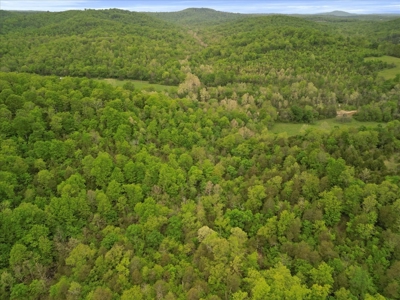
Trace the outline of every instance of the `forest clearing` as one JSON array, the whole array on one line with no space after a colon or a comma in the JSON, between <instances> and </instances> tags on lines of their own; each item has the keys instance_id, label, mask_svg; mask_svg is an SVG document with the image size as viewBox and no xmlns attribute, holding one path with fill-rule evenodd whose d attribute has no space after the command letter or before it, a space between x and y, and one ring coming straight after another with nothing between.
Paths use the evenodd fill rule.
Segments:
<instances>
[{"instance_id":1,"label":"forest clearing","mask_svg":"<svg viewBox=\"0 0 400 300\"><path fill-rule=\"evenodd\" d=\"M366 61L370 61L377 60L390 64L394 64L395 66L394 67L390 67L386 69L380 71L378 74L386 79L392 79L396 77L396 75L400 75L400 58L396 57L388 56L384 56L380 57L369 57L365 58Z\"/></svg>"},{"instance_id":2,"label":"forest clearing","mask_svg":"<svg viewBox=\"0 0 400 300\"><path fill-rule=\"evenodd\" d=\"M380 124L384 126L384 124L376 122L356 121L358 120L353 119L349 122L344 123L340 122L335 118L319 120L312 124L287 123L275 123L269 131L277 134L285 132L290 136L296 136L294 135L304 134L308 130L315 129L324 131L328 132L337 128L348 128L346 129L363 127L370 128L374 128Z\"/></svg>"}]
</instances>

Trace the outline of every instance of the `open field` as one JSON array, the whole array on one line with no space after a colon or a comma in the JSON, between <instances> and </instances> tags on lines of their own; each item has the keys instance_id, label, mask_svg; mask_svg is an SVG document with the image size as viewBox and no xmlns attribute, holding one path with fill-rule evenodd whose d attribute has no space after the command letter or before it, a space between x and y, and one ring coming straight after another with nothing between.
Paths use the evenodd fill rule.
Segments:
<instances>
[{"instance_id":1,"label":"open field","mask_svg":"<svg viewBox=\"0 0 400 300\"><path fill-rule=\"evenodd\" d=\"M340 123L334 118L331 119L320 120L313 124L288 123L275 123L273 127L270 132L276 133L280 133L287 132L288 136L292 136L304 133L308 129L313 128L323 130L333 130L336 126L340 128L343 127L353 128L357 128L363 126L369 127L373 127L383 123L373 122L360 122L352 119L352 121L347 123Z\"/></svg>"},{"instance_id":2,"label":"open field","mask_svg":"<svg viewBox=\"0 0 400 300\"><path fill-rule=\"evenodd\" d=\"M380 60L387 63L392 64L392 63L396 65L396 67L388 69L383 70L379 72L379 75L385 78L385 79L389 79L396 78L394 77L398 74L400 74L400 58L398 58L390 56L383 56L381 57L369 57L364 59L367 61L376 60Z\"/></svg>"},{"instance_id":3,"label":"open field","mask_svg":"<svg viewBox=\"0 0 400 300\"><path fill-rule=\"evenodd\" d=\"M169 86L157 84L151 84L147 81L131 80L120 80L111 78L108 78L104 79L98 79L99 81L103 81L108 83L114 86L122 86L127 82L131 82L135 85L135 89L142 90L148 88L153 88L154 90L159 92L167 90L167 92L170 88L174 88L173 86Z\"/></svg>"}]
</instances>

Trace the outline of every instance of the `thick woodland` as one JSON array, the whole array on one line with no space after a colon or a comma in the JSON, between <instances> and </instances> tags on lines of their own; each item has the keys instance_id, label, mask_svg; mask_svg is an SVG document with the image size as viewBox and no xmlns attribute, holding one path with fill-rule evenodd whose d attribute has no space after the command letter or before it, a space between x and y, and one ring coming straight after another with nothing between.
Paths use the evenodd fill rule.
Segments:
<instances>
[{"instance_id":1,"label":"thick woodland","mask_svg":"<svg viewBox=\"0 0 400 300\"><path fill-rule=\"evenodd\" d=\"M398 46L393 25L398 20L380 21L379 26L360 26L379 21L327 16L322 23L306 17L229 15L208 10L189 10L172 14L143 14L117 10L22 13L0 11L0 299L122 299L208 299L400 299L400 123L399 119L400 77L385 80L377 74L389 65L378 61L364 61L364 57L384 55ZM307 123L334 116L338 108L359 110L356 119L382 122L378 126L327 130L309 130L296 136L268 131L277 121ZM165 92L140 90L130 81L118 87L105 83L101 78L136 79L176 86ZM345 27L354 22L360 29Z\"/></svg>"}]
</instances>

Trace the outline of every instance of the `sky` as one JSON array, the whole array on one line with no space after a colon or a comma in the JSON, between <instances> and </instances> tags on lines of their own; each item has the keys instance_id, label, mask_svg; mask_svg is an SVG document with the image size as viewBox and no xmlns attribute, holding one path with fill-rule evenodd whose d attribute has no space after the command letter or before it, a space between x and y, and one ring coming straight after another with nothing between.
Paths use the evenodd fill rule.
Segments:
<instances>
[{"instance_id":1,"label":"sky","mask_svg":"<svg viewBox=\"0 0 400 300\"><path fill-rule=\"evenodd\" d=\"M210 8L221 11L241 13L261 13L308 14L333 11L338 10L361 14L378 13L395 13L400 14L400 1L386 0L377 1L367 0L333 0L329 1L323 0L308 0L304 1L294 0L192 0L88 0L27 0L23 1L9 0L0 0L0 9L5 10L29 10L60 11L89 8L94 9L98 9L117 8L134 11L161 12L182 10L191 7L203 7Z\"/></svg>"}]
</instances>

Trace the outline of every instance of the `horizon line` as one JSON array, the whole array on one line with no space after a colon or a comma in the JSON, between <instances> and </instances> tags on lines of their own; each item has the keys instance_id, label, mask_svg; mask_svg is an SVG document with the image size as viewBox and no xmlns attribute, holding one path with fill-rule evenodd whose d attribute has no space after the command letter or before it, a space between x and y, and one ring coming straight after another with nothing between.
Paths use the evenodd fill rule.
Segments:
<instances>
[{"instance_id":1,"label":"horizon line","mask_svg":"<svg viewBox=\"0 0 400 300\"><path fill-rule=\"evenodd\" d=\"M338 16L332 15L330 16L339 17L364 16L367 15L400 15L400 12L383 12L379 13L379 12L374 13L368 12L370 13L351 13L344 10L339 10L341 9L336 10L328 11L313 13L295 13L273 12L266 12L256 13L258 12L248 13L237 12L225 11L219 10L207 7L189 7L182 9L174 11L138 11L125 8L110 7L108 8L80 8L68 9L59 11L41 10L26 10L20 9L22 10L16 9L0 9L0 11L19 12L53 12L55 13L60 12L75 11L96 10L100 11L101 10L110 10L115 9L125 11L141 13L172 13L179 12L190 9L206 9L218 12L235 14L250 15L316 15L327 14L336 12L345 13L349 16Z\"/></svg>"}]
</instances>

